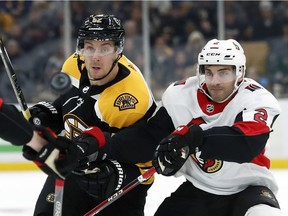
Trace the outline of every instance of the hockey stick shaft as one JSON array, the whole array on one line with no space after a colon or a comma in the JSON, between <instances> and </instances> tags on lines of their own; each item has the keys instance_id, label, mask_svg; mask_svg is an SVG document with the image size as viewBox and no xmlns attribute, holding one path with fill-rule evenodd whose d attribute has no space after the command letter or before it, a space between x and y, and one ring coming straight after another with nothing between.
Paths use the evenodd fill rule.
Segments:
<instances>
[{"instance_id":1,"label":"hockey stick shaft","mask_svg":"<svg viewBox=\"0 0 288 216\"><path fill-rule=\"evenodd\" d=\"M24 116L27 120L30 119L31 115L30 113L26 102L21 88L18 83L17 77L16 75L13 67L8 54L7 53L3 40L0 37L0 54L7 73L17 99L22 111Z\"/></svg>"},{"instance_id":2,"label":"hockey stick shaft","mask_svg":"<svg viewBox=\"0 0 288 216\"><path fill-rule=\"evenodd\" d=\"M64 187L64 180L58 179L56 179L55 184L55 195L54 208L53 212L54 212L53 216L61 216L62 214L63 199Z\"/></svg>"},{"instance_id":3,"label":"hockey stick shaft","mask_svg":"<svg viewBox=\"0 0 288 216\"><path fill-rule=\"evenodd\" d=\"M151 168L141 175L139 176L121 189L105 200L88 212L83 216L93 216L95 215L114 202L126 194L134 188L151 177L153 176L153 175L156 171L154 167Z\"/></svg>"},{"instance_id":4,"label":"hockey stick shaft","mask_svg":"<svg viewBox=\"0 0 288 216\"><path fill-rule=\"evenodd\" d=\"M7 73L17 99L23 114L28 121L31 117L31 115L25 99L21 88L18 82L17 77L10 59L3 42L2 38L0 38L0 54ZM60 179L56 179L55 186L55 191L54 212L54 216L61 216L62 214L62 206L64 187L64 181Z\"/></svg>"}]
</instances>

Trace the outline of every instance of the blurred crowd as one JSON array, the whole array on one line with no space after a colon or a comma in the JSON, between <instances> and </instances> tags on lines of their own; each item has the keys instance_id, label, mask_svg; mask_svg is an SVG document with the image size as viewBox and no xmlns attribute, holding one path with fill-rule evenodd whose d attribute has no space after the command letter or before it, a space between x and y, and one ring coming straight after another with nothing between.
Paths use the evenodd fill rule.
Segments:
<instances>
[{"instance_id":1,"label":"blurred crowd","mask_svg":"<svg viewBox=\"0 0 288 216\"><path fill-rule=\"evenodd\" d=\"M49 80L52 74L61 70L61 66L65 59L63 47L64 15L63 11L64 5L63 1L8 1L2 0L0 4L0 36L4 39L6 48L12 62L25 97L28 102L32 103L42 100L54 100L56 93L51 92L49 85ZM217 1L175 1L149 1L150 60L151 78L150 84L156 99L160 99L164 89L173 81L183 79L196 73L197 56L206 41L217 37L218 31ZM288 1L242 1L228 0L224 2L225 38L234 38L242 43L247 56L247 76L255 79L268 89L278 98L288 96ZM73 45L77 35L77 30L88 15L103 13L114 14L122 20L126 32L124 54L144 71L142 15L142 1L70 1ZM0 95L8 102L17 102L2 64L0 64Z\"/></svg>"}]
</instances>

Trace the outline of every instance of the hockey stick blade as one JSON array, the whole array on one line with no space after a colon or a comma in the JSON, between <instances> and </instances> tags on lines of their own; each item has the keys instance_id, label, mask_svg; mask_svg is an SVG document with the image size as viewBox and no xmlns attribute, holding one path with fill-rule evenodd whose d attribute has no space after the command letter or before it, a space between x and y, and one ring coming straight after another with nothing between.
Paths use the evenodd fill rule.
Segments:
<instances>
[{"instance_id":1,"label":"hockey stick blade","mask_svg":"<svg viewBox=\"0 0 288 216\"><path fill-rule=\"evenodd\" d=\"M2 38L0 38L0 54L7 73L10 81L11 83L17 99L22 111L24 116L27 120L30 119L31 115L30 113L27 105L22 91L18 83L18 81L13 67L3 42Z\"/></svg>"},{"instance_id":2,"label":"hockey stick blade","mask_svg":"<svg viewBox=\"0 0 288 216\"><path fill-rule=\"evenodd\" d=\"M93 216L95 215L114 202L127 193L140 184L148 179L153 176L153 175L156 171L154 167L151 168L141 175L139 176L121 189L105 200L88 212L83 216Z\"/></svg>"}]
</instances>

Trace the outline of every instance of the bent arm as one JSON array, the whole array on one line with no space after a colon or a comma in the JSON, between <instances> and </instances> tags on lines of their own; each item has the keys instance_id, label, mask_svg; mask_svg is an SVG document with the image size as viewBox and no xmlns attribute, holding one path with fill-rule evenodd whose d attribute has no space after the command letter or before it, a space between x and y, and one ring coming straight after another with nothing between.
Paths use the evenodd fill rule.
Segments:
<instances>
[{"instance_id":1,"label":"bent arm","mask_svg":"<svg viewBox=\"0 0 288 216\"><path fill-rule=\"evenodd\" d=\"M161 107L152 118L147 121L143 120L135 124L120 131L112 137L106 140L108 146L114 146L108 149L108 158L116 160L121 162L134 163L139 163L148 161L152 159L156 148L160 141L165 137L175 130L173 123L169 115L164 107Z\"/></svg>"},{"instance_id":2,"label":"bent arm","mask_svg":"<svg viewBox=\"0 0 288 216\"><path fill-rule=\"evenodd\" d=\"M201 159L216 159L228 161L233 162L243 163L252 161L256 157L265 151L265 147L270 135L271 129L268 125L272 126L278 115L271 115L271 123L266 122L261 119L261 121L256 120L254 121L245 121L242 119L236 122L230 127L226 126L218 127L214 127L205 131L204 132L204 139L203 146L201 150Z\"/></svg>"}]
</instances>

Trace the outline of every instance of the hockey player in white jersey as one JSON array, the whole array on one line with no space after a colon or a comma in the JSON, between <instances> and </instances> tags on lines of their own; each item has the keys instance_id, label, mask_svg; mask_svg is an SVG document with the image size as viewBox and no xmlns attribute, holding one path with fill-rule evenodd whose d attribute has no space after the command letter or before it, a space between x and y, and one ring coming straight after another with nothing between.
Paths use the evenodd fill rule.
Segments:
<instances>
[{"instance_id":1,"label":"hockey player in white jersey","mask_svg":"<svg viewBox=\"0 0 288 216\"><path fill-rule=\"evenodd\" d=\"M265 153L268 138L275 120L280 112L278 103L274 96L252 79L244 78L245 72L246 59L241 45L235 40L214 40L209 41L198 56L198 78L192 77L183 82L171 85L163 95L162 102L172 120L175 127L183 125L193 125L188 128L187 126L179 127L178 131L162 140L156 151L154 163L158 173L168 176L172 175L183 176L187 179L175 192L162 203L155 215L160 216L176 215L227 216L263 216L282 215L275 195L278 189L274 177L269 170L270 162ZM194 128L197 123L201 128L202 132Z\"/></svg>"},{"instance_id":2,"label":"hockey player in white jersey","mask_svg":"<svg viewBox=\"0 0 288 216\"><path fill-rule=\"evenodd\" d=\"M208 42L199 54L198 61L198 75L170 85L164 93L158 109L148 121L144 120L122 130L106 141L106 146L115 146L108 149L117 149L118 157L125 161L125 157L120 152L131 152L131 156L139 162L153 159L153 164L159 174L167 176L184 176L187 180L177 188L170 196L166 198L156 211L155 216L278 216L282 215L276 196L278 186L270 170L270 161L266 154L266 148L273 124L280 113L280 107L275 97L257 82L245 77L246 57L240 44L233 39L223 40L212 39ZM114 152L106 151L108 159Z\"/></svg>"}]
</instances>

